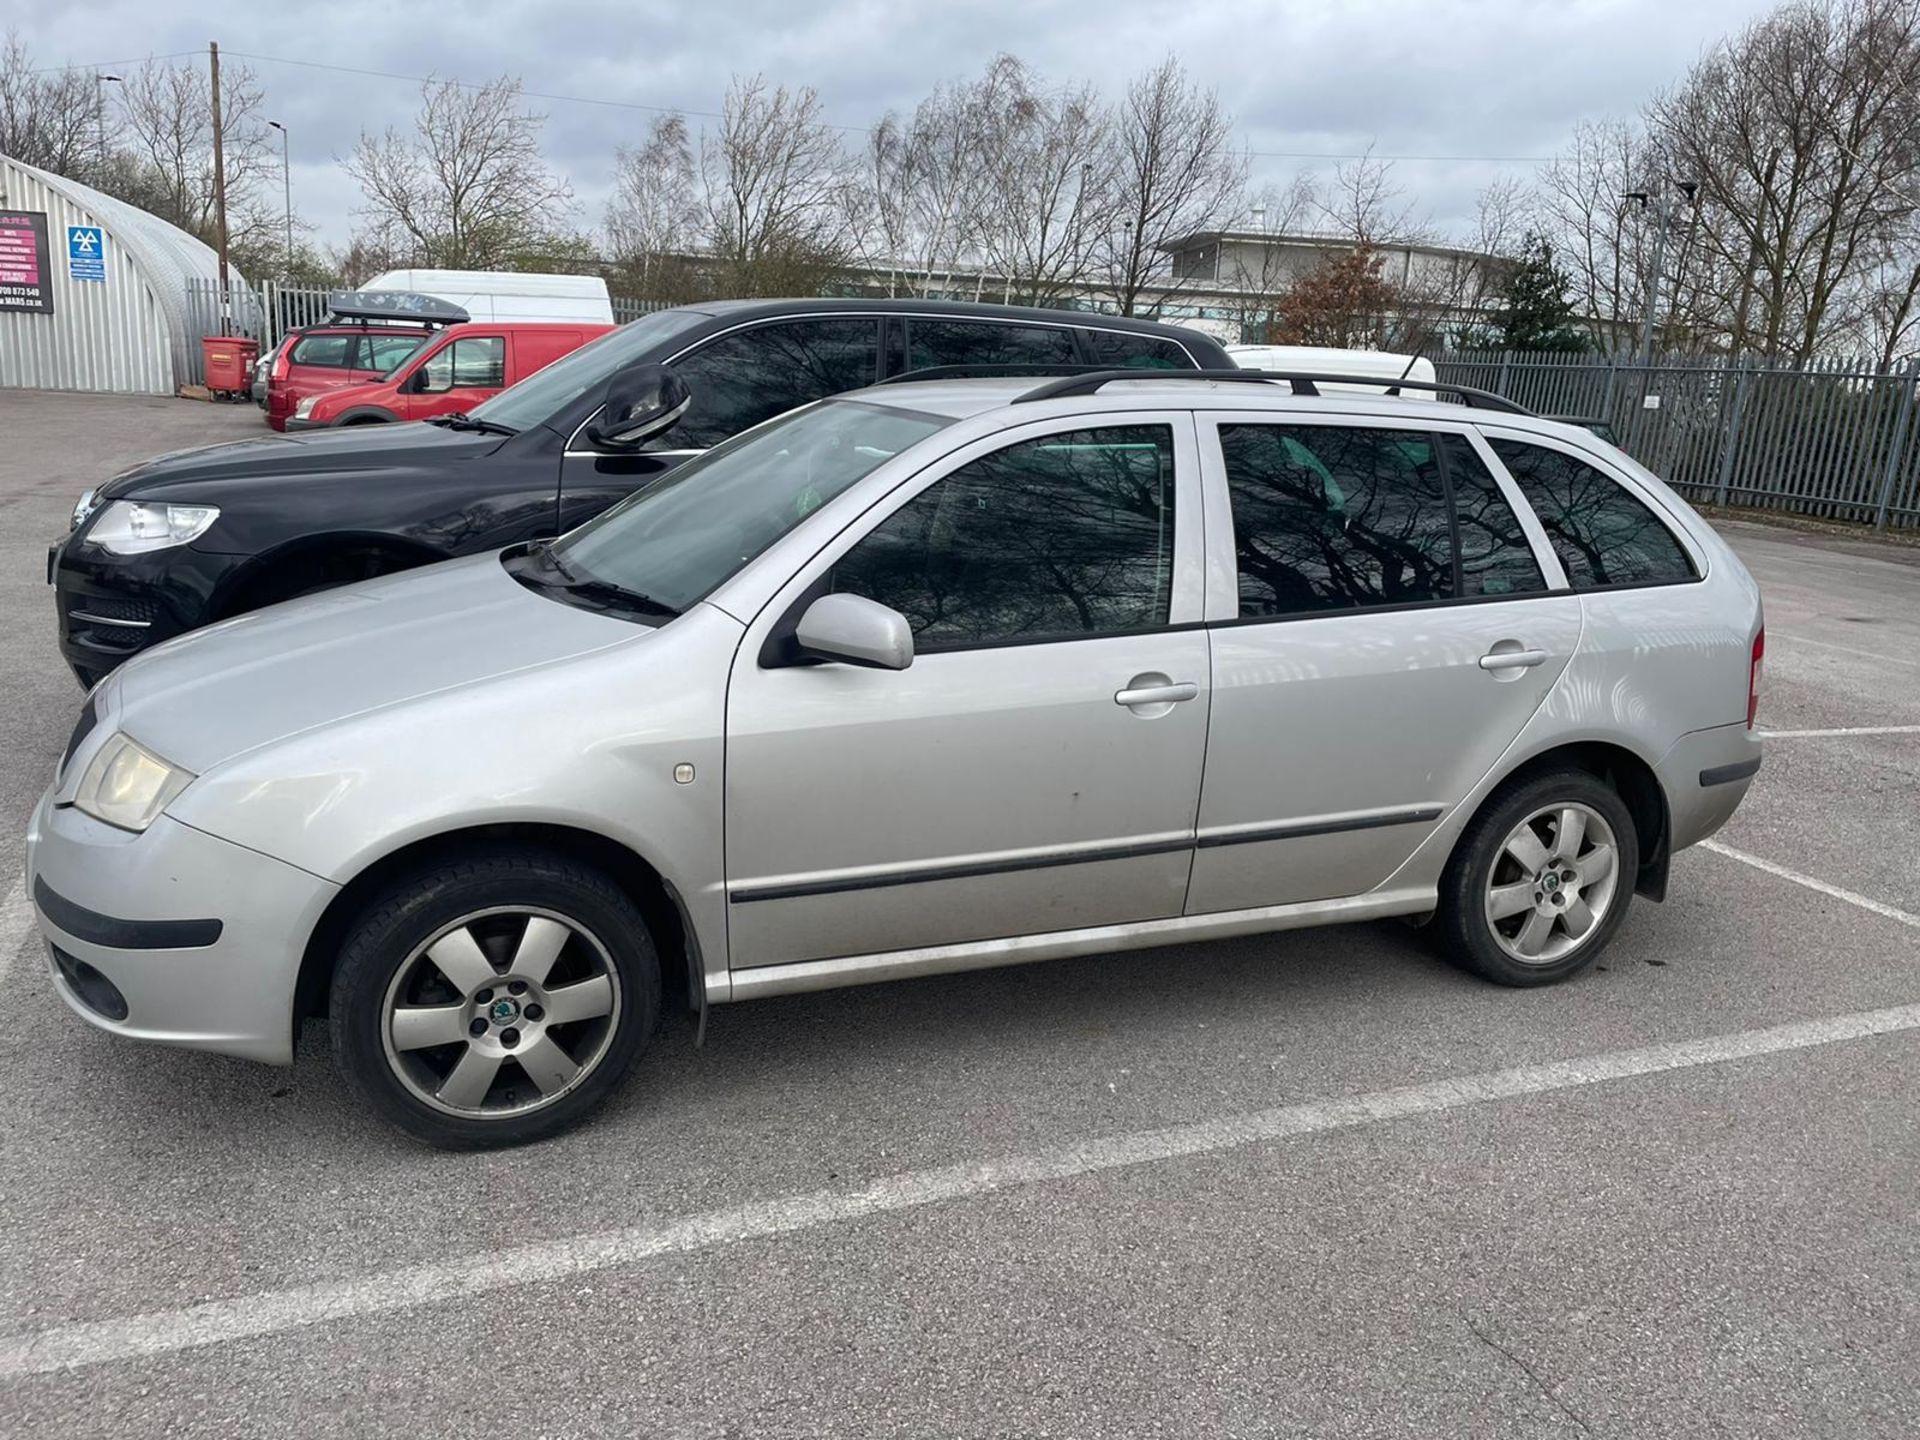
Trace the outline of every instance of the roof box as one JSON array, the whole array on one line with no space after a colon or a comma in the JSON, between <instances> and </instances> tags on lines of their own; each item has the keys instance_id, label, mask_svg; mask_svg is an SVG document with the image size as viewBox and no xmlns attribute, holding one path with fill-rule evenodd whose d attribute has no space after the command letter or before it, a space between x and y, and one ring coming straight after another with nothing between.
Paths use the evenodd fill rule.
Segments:
<instances>
[{"instance_id":1,"label":"roof box","mask_svg":"<svg viewBox=\"0 0 1920 1440\"><path fill-rule=\"evenodd\" d=\"M449 326L467 323L471 317L466 309L433 296L409 291L384 290L336 291L330 298L329 307L332 318L340 320L400 320L432 326Z\"/></svg>"}]
</instances>

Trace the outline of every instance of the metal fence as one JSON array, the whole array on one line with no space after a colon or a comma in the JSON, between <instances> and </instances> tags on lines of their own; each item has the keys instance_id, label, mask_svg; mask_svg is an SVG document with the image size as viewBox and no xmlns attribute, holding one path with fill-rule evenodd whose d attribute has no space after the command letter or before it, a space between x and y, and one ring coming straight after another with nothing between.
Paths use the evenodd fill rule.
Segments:
<instances>
[{"instance_id":1,"label":"metal fence","mask_svg":"<svg viewBox=\"0 0 1920 1440\"><path fill-rule=\"evenodd\" d=\"M1606 356L1460 352L1433 356L1439 380L1495 391L1543 414L1577 416L1608 421L1623 448L1690 499L1726 506L1762 508L1885 526L1920 527L1920 416L1915 415L1920 362L1892 374L1874 365L1827 359L1798 369L1718 357L1659 356L1652 364Z\"/></svg>"},{"instance_id":2,"label":"metal fence","mask_svg":"<svg viewBox=\"0 0 1920 1440\"><path fill-rule=\"evenodd\" d=\"M195 342L192 346L185 383L204 383L204 363L197 340L198 335L239 334L258 340L263 353L273 347L288 330L323 322L329 314L331 297L341 288L293 285L267 279L257 284L233 283L223 293L217 280L190 278L187 282L188 318ZM615 322L623 324L649 312L667 307L663 303L616 296L610 298Z\"/></svg>"}]
</instances>

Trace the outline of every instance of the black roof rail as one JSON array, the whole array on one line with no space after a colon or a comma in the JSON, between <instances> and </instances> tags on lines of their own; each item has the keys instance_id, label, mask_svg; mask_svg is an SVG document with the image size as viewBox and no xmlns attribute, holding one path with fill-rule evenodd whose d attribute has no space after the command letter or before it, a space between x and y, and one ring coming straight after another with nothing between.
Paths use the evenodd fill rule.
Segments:
<instances>
[{"instance_id":1,"label":"black roof rail","mask_svg":"<svg viewBox=\"0 0 1920 1440\"><path fill-rule=\"evenodd\" d=\"M925 367L886 377L875 383L885 385L934 380L1039 376L1073 377L1110 372L1112 367L1095 364L1068 362L982 362L970 364L950 364ZM1131 371L1135 375L1157 373L1150 371Z\"/></svg>"},{"instance_id":2,"label":"black roof rail","mask_svg":"<svg viewBox=\"0 0 1920 1440\"><path fill-rule=\"evenodd\" d=\"M1362 385L1380 388L1390 394L1410 389L1455 396L1467 407L1531 416L1534 412L1504 397L1468 386L1370 375L1327 373L1303 373L1242 369L1215 369L1123 370L1109 369L1058 378L1022 394L1012 403L1027 403L1056 398L1093 395L1108 383L1119 381L1176 381L1199 380L1258 383L1290 382L1294 396L1319 397L1318 384Z\"/></svg>"}]
</instances>

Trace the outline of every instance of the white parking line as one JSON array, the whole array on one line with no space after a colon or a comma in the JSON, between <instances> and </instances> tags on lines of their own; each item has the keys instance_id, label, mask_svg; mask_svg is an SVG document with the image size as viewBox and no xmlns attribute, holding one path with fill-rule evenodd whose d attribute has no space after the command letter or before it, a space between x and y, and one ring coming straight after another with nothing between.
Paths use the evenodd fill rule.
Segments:
<instances>
[{"instance_id":1,"label":"white parking line","mask_svg":"<svg viewBox=\"0 0 1920 1440\"><path fill-rule=\"evenodd\" d=\"M1767 730L1760 732L1763 739L1827 738L1836 737L1920 734L1920 725L1889 725L1885 726L1873 726L1791 730Z\"/></svg>"},{"instance_id":2,"label":"white parking line","mask_svg":"<svg viewBox=\"0 0 1920 1440\"><path fill-rule=\"evenodd\" d=\"M1802 873L1708 838L1700 843L1701 847L1830 897L1841 900L1915 929L1920 929L1920 917L1886 903Z\"/></svg>"},{"instance_id":3,"label":"white parking line","mask_svg":"<svg viewBox=\"0 0 1920 1440\"><path fill-rule=\"evenodd\" d=\"M1768 639L1770 643L1776 640L1784 640L1792 644L1802 644L1841 652L1903 666L1920 666L1920 660L1893 656L1857 647L1795 635L1769 632Z\"/></svg>"},{"instance_id":4,"label":"white parking line","mask_svg":"<svg viewBox=\"0 0 1920 1440\"><path fill-rule=\"evenodd\" d=\"M361 1278L295 1287L116 1319L72 1324L0 1338L0 1377L18 1377L173 1353L433 1304L753 1240L1082 1176L1316 1134L1447 1112L1480 1104L1920 1029L1920 1003L1514 1068L1093 1140L1048 1152L887 1176L858 1189L815 1191L692 1216L666 1225L633 1227L382 1272Z\"/></svg>"}]
</instances>

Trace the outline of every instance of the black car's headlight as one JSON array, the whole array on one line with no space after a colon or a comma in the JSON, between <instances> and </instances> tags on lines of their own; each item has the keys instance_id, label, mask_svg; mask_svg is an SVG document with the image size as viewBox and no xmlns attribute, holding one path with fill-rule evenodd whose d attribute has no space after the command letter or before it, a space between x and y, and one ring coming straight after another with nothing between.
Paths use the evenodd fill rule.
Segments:
<instances>
[{"instance_id":1,"label":"black car's headlight","mask_svg":"<svg viewBox=\"0 0 1920 1440\"><path fill-rule=\"evenodd\" d=\"M125 830L143 833L196 776L168 763L120 732L110 737L95 754L81 778L73 800L75 807L96 819Z\"/></svg>"},{"instance_id":2,"label":"black car's headlight","mask_svg":"<svg viewBox=\"0 0 1920 1440\"><path fill-rule=\"evenodd\" d=\"M73 508L70 521L70 529L77 529L93 512L99 504L97 488L90 487L81 494Z\"/></svg>"},{"instance_id":3,"label":"black car's headlight","mask_svg":"<svg viewBox=\"0 0 1920 1440\"><path fill-rule=\"evenodd\" d=\"M86 535L86 542L116 554L127 555L144 553L189 543L204 533L219 518L219 509L213 506L118 500L109 503Z\"/></svg>"}]
</instances>

